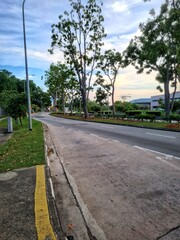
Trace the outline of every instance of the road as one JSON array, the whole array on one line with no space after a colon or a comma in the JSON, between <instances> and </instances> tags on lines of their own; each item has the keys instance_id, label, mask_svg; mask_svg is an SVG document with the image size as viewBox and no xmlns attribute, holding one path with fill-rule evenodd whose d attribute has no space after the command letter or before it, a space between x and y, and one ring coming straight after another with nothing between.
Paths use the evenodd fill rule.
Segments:
<instances>
[{"instance_id":1,"label":"road","mask_svg":"<svg viewBox=\"0 0 180 240\"><path fill-rule=\"evenodd\" d=\"M77 201L76 207L79 206L84 219L91 233L95 238L87 238L85 233L76 233L81 235L74 239L83 240L89 239L104 240L170 240L180 240L180 180L179 133L151 130L93 123L75 121L51 117L46 114L40 114L35 117L47 124L57 153L62 164L70 186ZM59 174L59 161L50 160L56 171L52 176L54 182L57 205L61 216L65 212L63 216L63 221L66 222L64 216L69 216L68 208L73 214L72 205L67 205L69 201L69 197L63 200L63 196L66 192L63 187L62 172ZM63 210L61 206L64 201L66 203L66 210ZM77 229L78 221L73 220L76 229ZM74 217L68 217L68 221L75 218Z\"/></svg>"},{"instance_id":2,"label":"road","mask_svg":"<svg viewBox=\"0 0 180 240\"><path fill-rule=\"evenodd\" d=\"M172 155L180 158L180 132L173 132L160 130L156 130L140 128L124 126L113 125L87 122L76 121L76 120L61 119L49 116L47 114L44 116L37 116L38 118L47 123L51 124L55 126L62 126L70 128L77 131L81 131L85 132L89 134L93 134L109 139L113 139L113 140L139 147L144 148L151 150L160 152L168 155Z\"/></svg>"}]
</instances>

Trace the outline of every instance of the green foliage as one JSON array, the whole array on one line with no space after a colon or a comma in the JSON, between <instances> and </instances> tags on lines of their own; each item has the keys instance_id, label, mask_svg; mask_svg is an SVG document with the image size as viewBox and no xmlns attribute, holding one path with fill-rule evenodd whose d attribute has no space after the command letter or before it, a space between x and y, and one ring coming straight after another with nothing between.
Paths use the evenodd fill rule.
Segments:
<instances>
[{"instance_id":1,"label":"green foliage","mask_svg":"<svg viewBox=\"0 0 180 240\"><path fill-rule=\"evenodd\" d=\"M2 91L8 91L6 90L13 91L17 91L17 86L16 84L18 80L13 74L8 71L4 69L2 70L0 70L0 93L4 92Z\"/></svg>"},{"instance_id":2,"label":"green foliage","mask_svg":"<svg viewBox=\"0 0 180 240\"><path fill-rule=\"evenodd\" d=\"M160 13L156 15L154 10L150 11L151 16L146 23L141 23L140 25L141 35L136 37L132 39L125 53L126 59L126 64L133 64L136 68L138 73L142 73L146 69L148 74L154 70L158 72L156 79L159 83L163 83L164 87L165 101L165 112L167 117L170 112L171 108L170 103L170 96L169 89L170 85L174 88L174 92L176 91L178 82L180 81L179 69L180 67L180 52L179 48L180 44L180 20L179 22L180 16L180 0L169 1L171 0L166 0L164 4L161 5ZM161 90L160 86L157 88Z\"/></svg>"},{"instance_id":3,"label":"green foliage","mask_svg":"<svg viewBox=\"0 0 180 240\"><path fill-rule=\"evenodd\" d=\"M70 101L72 105L72 103L74 96L78 94L79 90L79 85L77 80L75 77L74 71L68 66L59 62L56 64L52 64L51 63L50 68L46 73L46 79L45 84L48 88L49 93L52 97L54 101L54 106L58 106L60 103L59 107L61 107L64 114L65 112L65 104L67 97Z\"/></svg>"},{"instance_id":4,"label":"green foliage","mask_svg":"<svg viewBox=\"0 0 180 240\"><path fill-rule=\"evenodd\" d=\"M175 112L179 110L180 110L180 99L179 101L175 101L173 107L172 111Z\"/></svg>"},{"instance_id":5,"label":"green foliage","mask_svg":"<svg viewBox=\"0 0 180 240\"><path fill-rule=\"evenodd\" d=\"M161 111L146 111L146 114L151 115L155 115L153 116L159 117L163 114L162 113Z\"/></svg>"},{"instance_id":6,"label":"green foliage","mask_svg":"<svg viewBox=\"0 0 180 240\"><path fill-rule=\"evenodd\" d=\"M101 107L100 104L99 104L95 101L89 101L88 104L88 111L91 112L97 112L101 111Z\"/></svg>"},{"instance_id":7,"label":"green foliage","mask_svg":"<svg viewBox=\"0 0 180 240\"><path fill-rule=\"evenodd\" d=\"M180 114L171 114L170 117L170 121L178 121L176 122L180 123Z\"/></svg>"},{"instance_id":8,"label":"green foliage","mask_svg":"<svg viewBox=\"0 0 180 240\"><path fill-rule=\"evenodd\" d=\"M114 101L115 89L115 83L118 75L119 69L123 67L124 66L124 62L123 62L121 53L117 52L114 50L109 50L105 51L104 55L101 55L100 60L98 64L98 66L101 71L98 71L96 75L97 77L97 79L95 83L97 85L99 85L104 88L104 90L109 94L107 95L111 96L112 104L113 114L115 114L115 105ZM108 81L105 80L103 75L101 74L103 74L107 77Z\"/></svg>"},{"instance_id":9,"label":"green foliage","mask_svg":"<svg viewBox=\"0 0 180 240\"><path fill-rule=\"evenodd\" d=\"M27 109L27 105L26 98L25 94L21 93L23 94L19 94L11 96L8 100L7 105L5 109L6 113L14 119L17 120L19 117L19 119L21 123L22 126L22 118L25 117L26 117Z\"/></svg>"},{"instance_id":10,"label":"green foliage","mask_svg":"<svg viewBox=\"0 0 180 240\"><path fill-rule=\"evenodd\" d=\"M100 86L98 89L97 87L96 96L96 102L99 103L102 107L105 103L106 106L108 104L108 100L106 99L108 99L108 95L105 90L103 90Z\"/></svg>"},{"instance_id":11,"label":"green foliage","mask_svg":"<svg viewBox=\"0 0 180 240\"><path fill-rule=\"evenodd\" d=\"M116 101L115 104L115 108L117 112L124 112L124 113L130 110L134 110L138 107L133 103L128 102Z\"/></svg>"},{"instance_id":12,"label":"green foliage","mask_svg":"<svg viewBox=\"0 0 180 240\"><path fill-rule=\"evenodd\" d=\"M24 80L17 79L14 75L6 70L1 70L0 73L0 107L1 107L5 110L9 101L13 101L10 99L14 96L15 98L18 94L20 99L22 94L26 95L26 81ZM32 80L29 81L31 98L31 103L37 105L40 109L51 105L50 97L48 93L43 92L41 88L37 86L36 85ZM23 103L26 103L26 99L25 102Z\"/></svg>"},{"instance_id":13,"label":"green foliage","mask_svg":"<svg viewBox=\"0 0 180 240\"><path fill-rule=\"evenodd\" d=\"M58 47L64 54L65 60L72 66L76 73L80 86L85 117L88 117L87 102L88 97L89 99L89 94L93 72L95 68L97 59L99 58L101 47L103 45L102 38L105 37L104 28L102 25L104 19L101 13L101 6L97 5L96 0L88 0L84 6L80 0L70 0L71 10L70 12L65 11L64 14L59 16L59 22L52 25L52 42L50 52L53 53L55 47Z\"/></svg>"},{"instance_id":14,"label":"green foliage","mask_svg":"<svg viewBox=\"0 0 180 240\"><path fill-rule=\"evenodd\" d=\"M141 114L143 112L139 110L129 110L131 111L127 111L126 114L129 116L137 116Z\"/></svg>"}]
</instances>

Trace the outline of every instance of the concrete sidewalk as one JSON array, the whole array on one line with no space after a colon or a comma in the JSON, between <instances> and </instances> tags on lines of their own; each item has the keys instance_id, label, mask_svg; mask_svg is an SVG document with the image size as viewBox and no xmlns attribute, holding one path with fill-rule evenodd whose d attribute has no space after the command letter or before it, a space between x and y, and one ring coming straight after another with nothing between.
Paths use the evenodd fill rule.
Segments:
<instances>
[{"instance_id":1,"label":"concrete sidewalk","mask_svg":"<svg viewBox=\"0 0 180 240\"><path fill-rule=\"evenodd\" d=\"M46 181L48 178L48 171L46 170L44 165L34 167L15 170L0 174L0 239L7 240L33 240L37 239L42 240L48 240L63 239L61 230L59 224L54 205L53 199L50 193L50 187L48 181Z\"/></svg>"}]
</instances>

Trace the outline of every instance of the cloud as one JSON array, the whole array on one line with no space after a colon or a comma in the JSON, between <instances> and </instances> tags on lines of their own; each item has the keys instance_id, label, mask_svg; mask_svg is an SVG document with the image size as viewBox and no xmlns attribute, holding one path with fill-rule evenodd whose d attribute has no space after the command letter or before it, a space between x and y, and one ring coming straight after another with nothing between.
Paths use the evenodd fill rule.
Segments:
<instances>
[{"instance_id":1,"label":"cloud","mask_svg":"<svg viewBox=\"0 0 180 240\"><path fill-rule=\"evenodd\" d=\"M112 3L111 7L112 11L119 13L126 12L128 11L128 7L127 3L126 3L123 1L119 2L121 1L117 1L113 3Z\"/></svg>"},{"instance_id":2,"label":"cloud","mask_svg":"<svg viewBox=\"0 0 180 240\"><path fill-rule=\"evenodd\" d=\"M42 71L47 70L52 62L63 61L63 53L57 50L53 55L50 55L47 50L51 45L51 24L58 22L58 16L66 10L69 10L69 0L58 1L58 0L31 0L25 2L25 12L26 34L28 57L28 62L29 68L38 68ZM158 9L163 0L152 0L144 4L143 0L133 0L129 1L121 0L103 0L103 6L102 13L105 19L104 24L105 30L108 35L104 42L103 50L114 49L121 52L126 48L130 40L136 35L140 34L138 27L139 23L146 21L149 15L149 10L153 7ZM0 60L1 66L24 66L24 46L23 39L22 16L22 1L18 0L2 0L0 3L0 47ZM117 96L123 94L131 93L132 97L137 97L141 93L144 97L148 96L155 90L157 83L154 79L154 75L137 75L135 70L132 67L127 69L123 69L118 77L118 80L116 86ZM21 73L20 68L16 68L16 74Z\"/></svg>"}]
</instances>

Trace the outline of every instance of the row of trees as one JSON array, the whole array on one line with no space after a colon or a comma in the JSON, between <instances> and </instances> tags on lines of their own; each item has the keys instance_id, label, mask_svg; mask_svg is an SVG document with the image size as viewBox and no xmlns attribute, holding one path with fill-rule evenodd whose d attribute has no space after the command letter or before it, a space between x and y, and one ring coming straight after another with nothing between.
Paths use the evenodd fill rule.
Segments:
<instances>
[{"instance_id":1,"label":"row of trees","mask_svg":"<svg viewBox=\"0 0 180 240\"><path fill-rule=\"evenodd\" d=\"M121 53L111 49L106 51L102 54L101 51L103 44L103 40L106 36L103 24L104 19L101 8L102 2L98 5L95 0L88 0L85 6L80 0L69 0L71 7L71 11L59 16L59 22L52 25L52 41L50 53L53 53L56 48L63 52L66 65L59 63L56 65L51 65L49 71L46 72L46 84L53 99L62 98L63 106L65 97L68 91L72 91L75 96L79 94L81 95L85 117L88 117L88 110L89 92L96 86L97 87L96 97L102 103L107 101L107 97L111 96L113 111L115 115L115 105L114 100L115 84L120 68L126 67L130 64L134 65L138 73L142 73L146 69L148 74L153 71L157 71L157 75L156 79L160 83L164 84L165 104L165 108L166 116L169 116L173 106L174 101L170 102L170 94L169 90L170 84L174 89L174 96L176 91L178 83L180 82L180 20L180 2L177 0L166 0L161 7L160 12L157 16L154 10L151 10L150 17L146 23L141 23L140 26L141 35L133 38L125 51ZM96 80L94 86L92 86L92 76L96 74ZM158 89L162 90L159 85Z\"/></svg>"},{"instance_id":2,"label":"row of trees","mask_svg":"<svg viewBox=\"0 0 180 240\"><path fill-rule=\"evenodd\" d=\"M26 82L25 80L21 80L15 77L13 74L6 70L0 70L0 107L8 114L15 119L19 118L21 123L21 121L22 117L26 116L27 111L27 107L26 86ZM37 86L36 85L32 80L30 80L31 100L32 106L32 110L37 110L43 108L49 107L51 105L50 96L48 93L43 92L41 88Z\"/></svg>"}]
</instances>

